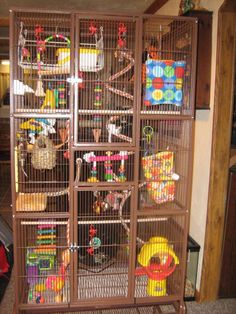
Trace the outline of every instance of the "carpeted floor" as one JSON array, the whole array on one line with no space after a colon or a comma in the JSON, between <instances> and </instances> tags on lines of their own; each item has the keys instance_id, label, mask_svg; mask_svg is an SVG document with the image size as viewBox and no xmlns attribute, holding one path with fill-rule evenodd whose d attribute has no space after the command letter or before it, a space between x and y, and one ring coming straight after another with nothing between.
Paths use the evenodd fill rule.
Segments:
<instances>
[{"instance_id":1,"label":"carpeted floor","mask_svg":"<svg viewBox=\"0 0 236 314\"><path fill-rule=\"evenodd\" d=\"M199 304L195 302L186 302L187 310L187 314L236 314L236 299L221 299L214 302L208 302ZM14 294L14 281L12 277L6 290L4 297L0 306L0 314L13 314ZM80 312L75 313L93 314L91 313L104 314L150 314L154 313L153 308L151 307L142 307L137 309L130 309L132 308L127 309L107 310ZM166 314L170 313L168 306L165 310Z\"/></svg>"}]
</instances>

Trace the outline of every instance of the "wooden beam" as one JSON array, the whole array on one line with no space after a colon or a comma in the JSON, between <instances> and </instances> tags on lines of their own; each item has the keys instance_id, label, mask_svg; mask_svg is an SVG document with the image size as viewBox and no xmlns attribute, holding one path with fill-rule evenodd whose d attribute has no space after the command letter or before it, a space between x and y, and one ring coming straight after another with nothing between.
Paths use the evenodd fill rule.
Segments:
<instances>
[{"instance_id":1,"label":"wooden beam","mask_svg":"<svg viewBox=\"0 0 236 314\"><path fill-rule=\"evenodd\" d=\"M219 10L218 27L218 35L217 50L215 91L213 121L212 144L210 173L209 192L205 241L202 272L200 291L200 302L215 300L218 298L219 285L221 272L221 264L226 202L228 178L230 151L231 128L233 101L233 88L235 69L234 69L236 50L236 11L232 12L224 12L223 7ZM233 1L226 0L225 3L229 3Z\"/></svg>"},{"instance_id":2,"label":"wooden beam","mask_svg":"<svg viewBox=\"0 0 236 314\"><path fill-rule=\"evenodd\" d=\"M168 0L156 0L143 12L146 14L155 14L164 4L168 2Z\"/></svg>"},{"instance_id":3,"label":"wooden beam","mask_svg":"<svg viewBox=\"0 0 236 314\"><path fill-rule=\"evenodd\" d=\"M236 2L234 1L225 1L221 7L222 12L235 12L236 10Z\"/></svg>"}]
</instances>

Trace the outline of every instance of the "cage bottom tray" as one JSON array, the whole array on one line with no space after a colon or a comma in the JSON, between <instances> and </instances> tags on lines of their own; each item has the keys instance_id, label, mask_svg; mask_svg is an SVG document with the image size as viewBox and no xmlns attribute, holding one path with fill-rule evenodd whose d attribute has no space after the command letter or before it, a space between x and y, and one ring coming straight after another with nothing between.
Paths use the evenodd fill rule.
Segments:
<instances>
[{"instance_id":1,"label":"cage bottom tray","mask_svg":"<svg viewBox=\"0 0 236 314\"><path fill-rule=\"evenodd\" d=\"M106 268L103 272L96 273L83 269L79 269L78 280L78 299L81 300L102 298L123 297L128 297L128 266L118 267L110 266L112 267ZM63 289L59 292L55 292L51 290L47 289L39 293L36 291L35 286L29 286L29 289L27 301L30 304L36 303L36 299L39 294L43 298L43 302L48 304L57 303L59 298L59 302L68 303L69 301L70 292L69 277L66 277ZM147 288L148 278L145 276L135 277L135 298L139 298L150 297L147 292ZM40 279L41 280L37 283L45 286L47 277Z\"/></svg>"},{"instance_id":2,"label":"cage bottom tray","mask_svg":"<svg viewBox=\"0 0 236 314\"><path fill-rule=\"evenodd\" d=\"M85 270L80 271L78 278L78 298L81 299L106 298L117 297L128 297L128 267L110 267L103 272L96 274L90 272ZM147 293L147 286L148 280L146 276L136 277L135 282L135 297L137 298L150 297Z\"/></svg>"}]
</instances>

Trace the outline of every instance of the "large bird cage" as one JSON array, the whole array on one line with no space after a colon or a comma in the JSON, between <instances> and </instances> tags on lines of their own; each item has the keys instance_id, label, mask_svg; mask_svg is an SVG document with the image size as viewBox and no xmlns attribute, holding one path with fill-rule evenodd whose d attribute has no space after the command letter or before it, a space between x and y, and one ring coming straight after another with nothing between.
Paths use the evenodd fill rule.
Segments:
<instances>
[{"instance_id":1,"label":"large bird cage","mask_svg":"<svg viewBox=\"0 0 236 314\"><path fill-rule=\"evenodd\" d=\"M11 10L11 121L12 185L16 270L16 308L18 312L60 311L131 306L158 305L158 311L162 313L163 303L171 307L171 313L186 313L183 300L188 227L191 191L193 148L193 132L196 50L196 20L192 18L139 15L131 16L123 15L21 10Z\"/></svg>"}]
</instances>

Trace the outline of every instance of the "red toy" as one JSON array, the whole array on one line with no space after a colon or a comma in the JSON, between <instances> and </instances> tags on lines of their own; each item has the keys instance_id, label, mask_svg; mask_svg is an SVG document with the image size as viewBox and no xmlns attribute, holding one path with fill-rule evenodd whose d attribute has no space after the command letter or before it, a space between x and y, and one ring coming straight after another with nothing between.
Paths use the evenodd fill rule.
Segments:
<instances>
[{"instance_id":1,"label":"red toy","mask_svg":"<svg viewBox=\"0 0 236 314\"><path fill-rule=\"evenodd\" d=\"M0 276L4 276L4 274L8 272L10 266L9 265L7 259L6 252L5 248L3 244L0 244Z\"/></svg>"}]
</instances>

